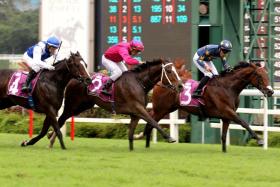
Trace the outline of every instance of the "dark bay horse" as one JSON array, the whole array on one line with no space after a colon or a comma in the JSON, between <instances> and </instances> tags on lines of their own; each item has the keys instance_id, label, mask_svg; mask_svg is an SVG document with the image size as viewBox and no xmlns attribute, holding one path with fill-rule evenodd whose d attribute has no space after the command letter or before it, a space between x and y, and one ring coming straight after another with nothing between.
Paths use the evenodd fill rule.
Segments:
<instances>
[{"instance_id":1,"label":"dark bay horse","mask_svg":"<svg viewBox=\"0 0 280 187\"><path fill-rule=\"evenodd\" d=\"M172 138L161 129L157 123L149 114L146 109L147 101L147 93L153 88L155 84L161 80L161 84L171 88L175 91L178 88L182 87L181 81L172 63L167 60L159 59L139 65L135 68L124 73L115 83L115 96L114 100L115 110L117 114L125 114L130 115L131 120L129 126L129 149L133 151L133 136L135 128L140 118L146 121L153 127L157 129L167 141L171 143L176 141ZM79 84L77 81L73 80L67 86L65 94L65 103L64 110L58 121L59 125L62 126L68 118L74 115L77 115L86 110L93 107L95 104L109 111L112 111L112 104L109 102L105 102L98 97L93 95L88 95L87 90ZM52 147L55 138L55 134L52 135L50 148Z\"/></svg>"},{"instance_id":2,"label":"dark bay horse","mask_svg":"<svg viewBox=\"0 0 280 187\"><path fill-rule=\"evenodd\" d=\"M57 134L60 142L61 148L65 150L65 147L60 130L56 117L59 109L60 109L63 99L65 87L72 78L74 78L84 82L87 84L91 83L91 79L89 74L86 69L86 65L78 51L76 54L71 53L70 58L62 60L54 64L55 68L53 71L43 70L38 80L33 92L33 98L35 106L34 105L35 112L47 114L44 123L52 126ZM28 102L26 98L18 97L10 95L7 95L8 83L15 70L0 70L0 109L4 109L15 105L19 105L26 108L30 108ZM44 127L40 134L29 141L23 142L22 146L32 145L44 136Z\"/></svg>"},{"instance_id":3,"label":"dark bay horse","mask_svg":"<svg viewBox=\"0 0 280 187\"><path fill-rule=\"evenodd\" d=\"M184 110L191 114L200 115L202 110L205 118L206 117L220 118L223 122L222 135L221 139L222 141L222 148L223 152L226 152L226 136L230 120L244 127L257 141L260 146L263 142L244 120L241 119L236 112L239 104L239 95L246 86L250 84L258 89L266 96L270 97L274 93L272 89L269 85L269 80L266 69L258 64L244 62L240 62L237 66L234 67L234 71L230 73L222 72L221 75L217 76L210 80L203 95L205 103L204 107L202 104L201 108L192 106L180 106L179 94L163 87L156 85L153 90L152 103L153 101L153 109L150 114L157 122L166 115L178 109ZM151 127L147 125L144 133L146 136L146 147L150 146Z\"/></svg>"}]
</instances>

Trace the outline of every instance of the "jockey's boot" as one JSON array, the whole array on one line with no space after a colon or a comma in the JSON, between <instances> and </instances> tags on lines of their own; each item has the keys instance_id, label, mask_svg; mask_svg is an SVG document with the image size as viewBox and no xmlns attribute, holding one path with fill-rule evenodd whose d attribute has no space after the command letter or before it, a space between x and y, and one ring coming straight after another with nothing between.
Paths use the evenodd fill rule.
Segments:
<instances>
[{"instance_id":1,"label":"jockey's boot","mask_svg":"<svg viewBox=\"0 0 280 187\"><path fill-rule=\"evenodd\" d=\"M113 80L112 79L108 79L106 83L103 85L102 90L101 92L105 95L111 95L109 92L109 90L113 82Z\"/></svg>"},{"instance_id":2,"label":"jockey's boot","mask_svg":"<svg viewBox=\"0 0 280 187\"><path fill-rule=\"evenodd\" d=\"M36 77L37 73L33 70L31 70L28 75L26 81L23 85L21 90L23 91L21 92L28 92L29 90L29 86L32 80Z\"/></svg>"},{"instance_id":3,"label":"jockey's boot","mask_svg":"<svg viewBox=\"0 0 280 187\"><path fill-rule=\"evenodd\" d=\"M205 76L201 79L201 80L197 88L193 94L192 95L193 98L198 98L203 96L201 95L203 87L205 86L210 78L211 77Z\"/></svg>"}]
</instances>

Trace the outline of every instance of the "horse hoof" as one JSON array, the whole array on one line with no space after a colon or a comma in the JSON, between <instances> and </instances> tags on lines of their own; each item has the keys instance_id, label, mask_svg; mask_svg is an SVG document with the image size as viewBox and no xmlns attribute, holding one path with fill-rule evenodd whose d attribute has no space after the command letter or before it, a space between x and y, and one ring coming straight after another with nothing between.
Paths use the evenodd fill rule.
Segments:
<instances>
[{"instance_id":1,"label":"horse hoof","mask_svg":"<svg viewBox=\"0 0 280 187\"><path fill-rule=\"evenodd\" d=\"M26 147L28 142L27 140L24 140L21 144L22 147Z\"/></svg>"},{"instance_id":2,"label":"horse hoof","mask_svg":"<svg viewBox=\"0 0 280 187\"><path fill-rule=\"evenodd\" d=\"M173 143L177 141L171 137L168 138L168 143Z\"/></svg>"},{"instance_id":3,"label":"horse hoof","mask_svg":"<svg viewBox=\"0 0 280 187\"><path fill-rule=\"evenodd\" d=\"M52 137L53 133L53 131L49 131L47 134L47 138L50 139Z\"/></svg>"},{"instance_id":4,"label":"horse hoof","mask_svg":"<svg viewBox=\"0 0 280 187\"><path fill-rule=\"evenodd\" d=\"M264 143L264 141L262 140L258 140L257 142L259 146L262 146Z\"/></svg>"}]
</instances>

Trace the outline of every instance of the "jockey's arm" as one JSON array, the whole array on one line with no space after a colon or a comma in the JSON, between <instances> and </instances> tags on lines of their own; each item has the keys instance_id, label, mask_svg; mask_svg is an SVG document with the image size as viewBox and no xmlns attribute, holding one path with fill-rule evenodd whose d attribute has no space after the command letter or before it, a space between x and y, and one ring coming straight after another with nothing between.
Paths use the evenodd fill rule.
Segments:
<instances>
[{"instance_id":1,"label":"jockey's arm","mask_svg":"<svg viewBox=\"0 0 280 187\"><path fill-rule=\"evenodd\" d=\"M43 52L43 48L41 46L37 45L36 45L33 50L33 59L34 63L42 63L41 58Z\"/></svg>"},{"instance_id":2,"label":"jockey's arm","mask_svg":"<svg viewBox=\"0 0 280 187\"><path fill-rule=\"evenodd\" d=\"M222 64L224 69L226 70L226 69L230 68L230 66L227 62L226 56L222 57L221 58Z\"/></svg>"},{"instance_id":3,"label":"jockey's arm","mask_svg":"<svg viewBox=\"0 0 280 187\"><path fill-rule=\"evenodd\" d=\"M49 70L54 69L52 66L42 61L41 58L43 52L43 48L40 44L40 43L34 47L33 52L33 59L34 63L38 64L39 66Z\"/></svg>"},{"instance_id":4,"label":"jockey's arm","mask_svg":"<svg viewBox=\"0 0 280 187\"><path fill-rule=\"evenodd\" d=\"M127 63L129 65L135 65L139 64L139 61L137 59L133 58L129 55L128 51L124 49L123 49L119 51L119 53L122 57L126 64Z\"/></svg>"},{"instance_id":5,"label":"jockey's arm","mask_svg":"<svg viewBox=\"0 0 280 187\"><path fill-rule=\"evenodd\" d=\"M199 56L198 61L197 59L197 63L202 67L205 68L206 64L204 61L204 56Z\"/></svg>"}]
</instances>

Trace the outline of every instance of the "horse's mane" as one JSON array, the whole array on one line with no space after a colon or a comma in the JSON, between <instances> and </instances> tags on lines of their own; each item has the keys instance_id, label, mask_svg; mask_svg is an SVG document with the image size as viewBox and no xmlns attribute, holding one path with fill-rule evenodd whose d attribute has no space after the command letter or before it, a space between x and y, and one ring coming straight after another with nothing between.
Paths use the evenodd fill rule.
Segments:
<instances>
[{"instance_id":1,"label":"horse's mane","mask_svg":"<svg viewBox=\"0 0 280 187\"><path fill-rule=\"evenodd\" d=\"M155 59L152 61L146 61L145 63L138 65L132 69L128 71L135 72L141 72L145 69L146 69L151 66L157 65L162 63L164 61L161 59Z\"/></svg>"},{"instance_id":2,"label":"horse's mane","mask_svg":"<svg viewBox=\"0 0 280 187\"><path fill-rule=\"evenodd\" d=\"M70 60L70 59L76 57L74 56L79 57L80 56L79 52L75 53L73 53L71 52L69 57L67 58L61 59L63 60L56 61L53 65L55 66L63 62L63 61Z\"/></svg>"},{"instance_id":3,"label":"horse's mane","mask_svg":"<svg viewBox=\"0 0 280 187\"><path fill-rule=\"evenodd\" d=\"M233 70L236 70L251 66L254 64L257 66L261 66L260 63L249 63L245 61L240 61L238 64L233 67ZM230 74L225 71L227 70L223 70L220 74L221 77L226 76L224 75Z\"/></svg>"}]
</instances>

